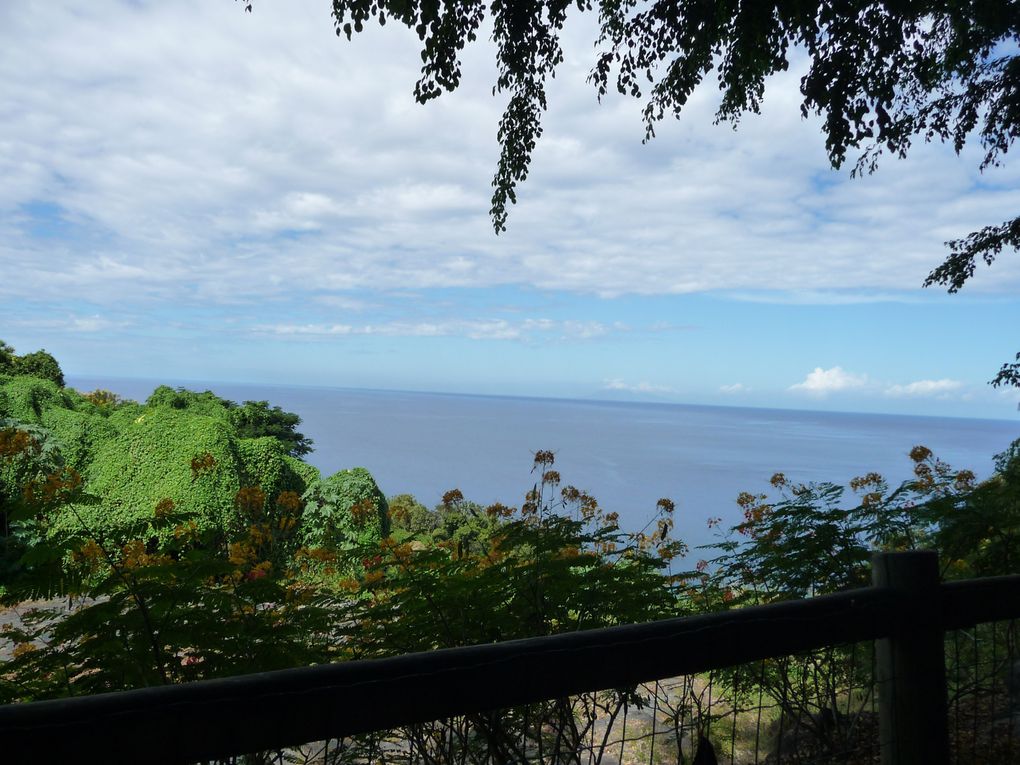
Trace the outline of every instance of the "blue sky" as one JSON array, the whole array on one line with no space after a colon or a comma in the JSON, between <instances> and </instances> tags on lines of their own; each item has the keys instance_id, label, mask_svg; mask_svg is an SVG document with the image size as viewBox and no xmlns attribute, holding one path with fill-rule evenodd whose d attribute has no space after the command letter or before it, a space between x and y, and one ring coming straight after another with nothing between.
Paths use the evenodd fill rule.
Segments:
<instances>
[{"instance_id":1,"label":"blue sky","mask_svg":"<svg viewBox=\"0 0 1020 765\"><path fill-rule=\"evenodd\" d=\"M979 152L921 144L907 161L886 160L875 175L855 180L828 167L817 120L799 118L796 69L769 82L762 116L745 118L737 130L712 124L718 94L708 87L696 93L683 120L662 125L655 140L642 146L641 102L621 97L599 104L585 78L592 61L593 20L574 18L565 37L566 59L551 90L545 132L505 234L494 237L487 217L501 99L492 97L493 52L484 41L466 51L462 90L421 108L410 95L419 66L415 35L391 25L348 43L333 34L328 2L264 0L248 15L230 0L9 4L0 5L0 265L0 336L24 353L45 346L72 375L266 382L1014 418L1018 393L991 390L985 383L1020 347L1020 258L1007 252L955 297L919 285L944 256L943 241L1015 215L1020 203L1017 171L1009 165L978 173Z\"/></svg>"}]
</instances>

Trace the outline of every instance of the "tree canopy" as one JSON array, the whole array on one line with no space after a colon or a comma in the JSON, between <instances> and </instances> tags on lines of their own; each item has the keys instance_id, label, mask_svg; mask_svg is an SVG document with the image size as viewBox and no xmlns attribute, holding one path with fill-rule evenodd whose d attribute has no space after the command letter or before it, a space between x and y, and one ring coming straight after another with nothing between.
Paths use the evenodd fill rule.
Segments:
<instances>
[{"instance_id":1,"label":"tree canopy","mask_svg":"<svg viewBox=\"0 0 1020 765\"><path fill-rule=\"evenodd\" d=\"M0 374L15 376L30 376L51 381L60 387L64 387L65 382L63 373L57 360L49 353L44 350L40 350L20 356L16 355L14 348L0 339Z\"/></svg>"},{"instance_id":2,"label":"tree canopy","mask_svg":"<svg viewBox=\"0 0 1020 765\"><path fill-rule=\"evenodd\" d=\"M856 154L852 173L873 172L882 153L904 158L916 140L949 142L958 153L973 139L982 146L981 169L1000 164L1020 128L1020 4L1006 0L873 0L869 2L781 0L748 3L735 0L513 0L332 0L336 31L349 39L373 19L384 25L390 18L414 30L421 41L422 73L413 93L422 104L460 86L462 49L475 39L488 13L492 18L498 73L493 91L510 95L497 132L501 151L493 182L491 217L497 233L506 229L509 205L516 202L516 186L526 179L547 104L546 84L564 58L559 38L570 9L599 13L601 29L589 78L600 98L612 90L644 100L645 140L654 137L656 124L666 116L679 117L695 89L715 70L721 97L716 120L737 122L744 113L760 111L767 78L805 59L800 86L802 115L821 115L829 160L836 169ZM979 259L990 265L1004 248L1020 248L1019 216L948 242L949 256L925 279L925 286L940 285L956 293L974 273ZM997 381L1015 383L1006 366Z\"/></svg>"}]
</instances>

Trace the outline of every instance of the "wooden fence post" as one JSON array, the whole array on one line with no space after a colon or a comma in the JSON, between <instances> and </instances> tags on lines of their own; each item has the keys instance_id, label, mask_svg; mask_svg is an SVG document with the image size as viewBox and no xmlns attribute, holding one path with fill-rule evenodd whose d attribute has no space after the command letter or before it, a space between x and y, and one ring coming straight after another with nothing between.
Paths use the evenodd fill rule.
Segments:
<instances>
[{"instance_id":1,"label":"wooden fence post","mask_svg":"<svg viewBox=\"0 0 1020 765\"><path fill-rule=\"evenodd\" d=\"M938 559L934 550L892 553L876 553L873 557L873 585L890 589L904 596L904 613L889 637L876 641L877 679L878 685L881 758L882 765L949 765L947 694Z\"/></svg>"}]
</instances>

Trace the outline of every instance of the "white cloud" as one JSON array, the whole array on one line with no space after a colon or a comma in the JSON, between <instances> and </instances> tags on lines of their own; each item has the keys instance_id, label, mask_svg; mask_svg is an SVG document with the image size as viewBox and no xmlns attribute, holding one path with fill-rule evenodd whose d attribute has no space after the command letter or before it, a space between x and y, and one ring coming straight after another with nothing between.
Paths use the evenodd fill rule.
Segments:
<instances>
[{"instance_id":1,"label":"white cloud","mask_svg":"<svg viewBox=\"0 0 1020 765\"><path fill-rule=\"evenodd\" d=\"M804 305L808 306L821 305L853 305L877 303L922 303L928 295L906 293L902 292L819 290L804 289L796 291L778 291L774 290L750 292L729 292L725 293L728 298L742 302L782 305Z\"/></svg>"},{"instance_id":2,"label":"white cloud","mask_svg":"<svg viewBox=\"0 0 1020 765\"><path fill-rule=\"evenodd\" d=\"M648 394L663 393L672 393L676 391L669 386L657 385L643 381L634 384L628 383L620 379L611 379L604 382L603 388L607 390L619 391Z\"/></svg>"},{"instance_id":3,"label":"white cloud","mask_svg":"<svg viewBox=\"0 0 1020 765\"><path fill-rule=\"evenodd\" d=\"M80 316L72 314L59 318L36 318L17 320L12 323L17 326L31 329L52 330L61 330L76 333L93 333L125 328L131 325L131 322L123 320L115 320L99 315Z\"/></svg>"},{"instance_id":4,"label":"white cloud","mask_svg":"<svg viewBox=\"0 0 1020 765\"><path fill-rule=\"evenodd\" d=\"M490 96L495 66L486 36L463 52L463 87L422 108L413 101L412 88L420 68L417 36L404 28L371 26L351 43L336 38L328 12L319 2L259 3L250 15L231 2L132 3L125 0L96 0L85 5L6 3L0 11L0 113L5 114L0 146L0 296L59 300L72 293L97 305L170 303L202 306L342 290L522 285L600 295L681 293L711 290L807 292L809 302L856 302L862 294L890 296L914 290L944 255L943 241L1009 217L1020 204L1020 188L1011 167L978 174L976 155L968 149L960 161L948 147L918 144L907 162L887 160L877 174L855 181L829 170L818 120L799 118L797 66L770 81L762 117L748 117L736 132L711 124L718 96L711 77L694 95L682 122L665 122L655 140L643 146L638 102L610 96L600 106L587 82L597 21L593 14L571 16L565 35L566 60L549 88L550 107L530 174L504 236L493 236L487 215L497 152L494 135L504 100ZM989 278L981 268L968 291L1014 295L1020 285L1020 259L1002 258ZM37 236L30 206L42 200L59 212L72 233L55 239Z\"/></svg>"},{"instance_id":5,"label":"white cloud","mask_svg":"<svg viewBox=\"0 0 1020 765\"><path fill-rule=\"evenodd\" d=\"M963 387L963 382L945 378L937 380L921 380L905 384L896 384L888 386L885 390L886 395L897 397L909 397L942 396L958 391Z\"/></svg>"},{"instance_id":6,"label":"white cloud","mask_svg":"<svg viewBox=\"0 0 1020 765\"><path fill-rule=\"evenodd\" d=\"M719 390L724 393L731 394L745 393L751 391L750 387L738 382L733 384L720 386Z\"/></svg>"},{"instance_id":7,"label":"white cloud","mask_svg":"<svg viewBox=\"0 0 1020 765\"><path fill-rule=\"evenodd\" d=\"M332 337L349 335L411 337L434 337L457 336L480 340L582 340L606 335L611 329L598 322L557 321L548 319L530 319L514 322L503 319L479 320L393 321L356 325L345 323L282 323L256 326L253 330L262 334L315 337Z\"/></svg>"},{"instance_id":8,"label":"white cloud","mask_svg":"<svg viewBox=\"0 0 1020 765\"><path fill-rule=\"evenodd\" d=\"M789 387L790 391L804 392L813 395L823 396L829 393L866 387L868 381L866 376L854 374L846 371L839 365L828 369L817 367L807 375L803 381Z\"/></svg>"}]
</instances>

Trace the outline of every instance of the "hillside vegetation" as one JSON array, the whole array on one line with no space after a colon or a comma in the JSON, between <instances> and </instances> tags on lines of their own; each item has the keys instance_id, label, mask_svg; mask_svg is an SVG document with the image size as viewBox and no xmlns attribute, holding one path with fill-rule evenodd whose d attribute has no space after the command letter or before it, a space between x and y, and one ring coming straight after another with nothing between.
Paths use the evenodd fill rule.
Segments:
<instances>
[{"instance_id":1,"label":"hillside vegetation","mask_svg":"<svg viewBox=\"0 0 1020 765\"><path fill-rule=\"evenodd\" d=\"M282 495L302 497L299 534L315 544L346 534L363 542L380 539L386 522L385 499L365 469L342 470L323 480L317 469L299 459L311 451L312 442L296 430L301 418L258 400L239 405L210 393L160 387L143 403L123 400L106 390L83 393L63 386L63 375L56 360L44 351L18 358L6 343L0 346L0 427L29 435L35 447L6 458L0 473L0 521L5 541L0 588L9 588L17 560L27 549L17 542L42 536L52 542L81 533L82 529L118 548L141 534L151 552L162 551L173 543L173 530L152 523L155 507L168 501L210 545L222 545L248 528L253 509L274 520L278 512L272 502ZM25 487L56 472L75 475L78 493L47 515L44 525L25 520L12 531L9 515L25 502ZM349 528L350 508L366 498L378 504L374 522L352 532ZM236 502L240 490L259 490L264 501L258 509Z\"/></svg>"}]
</instances>

